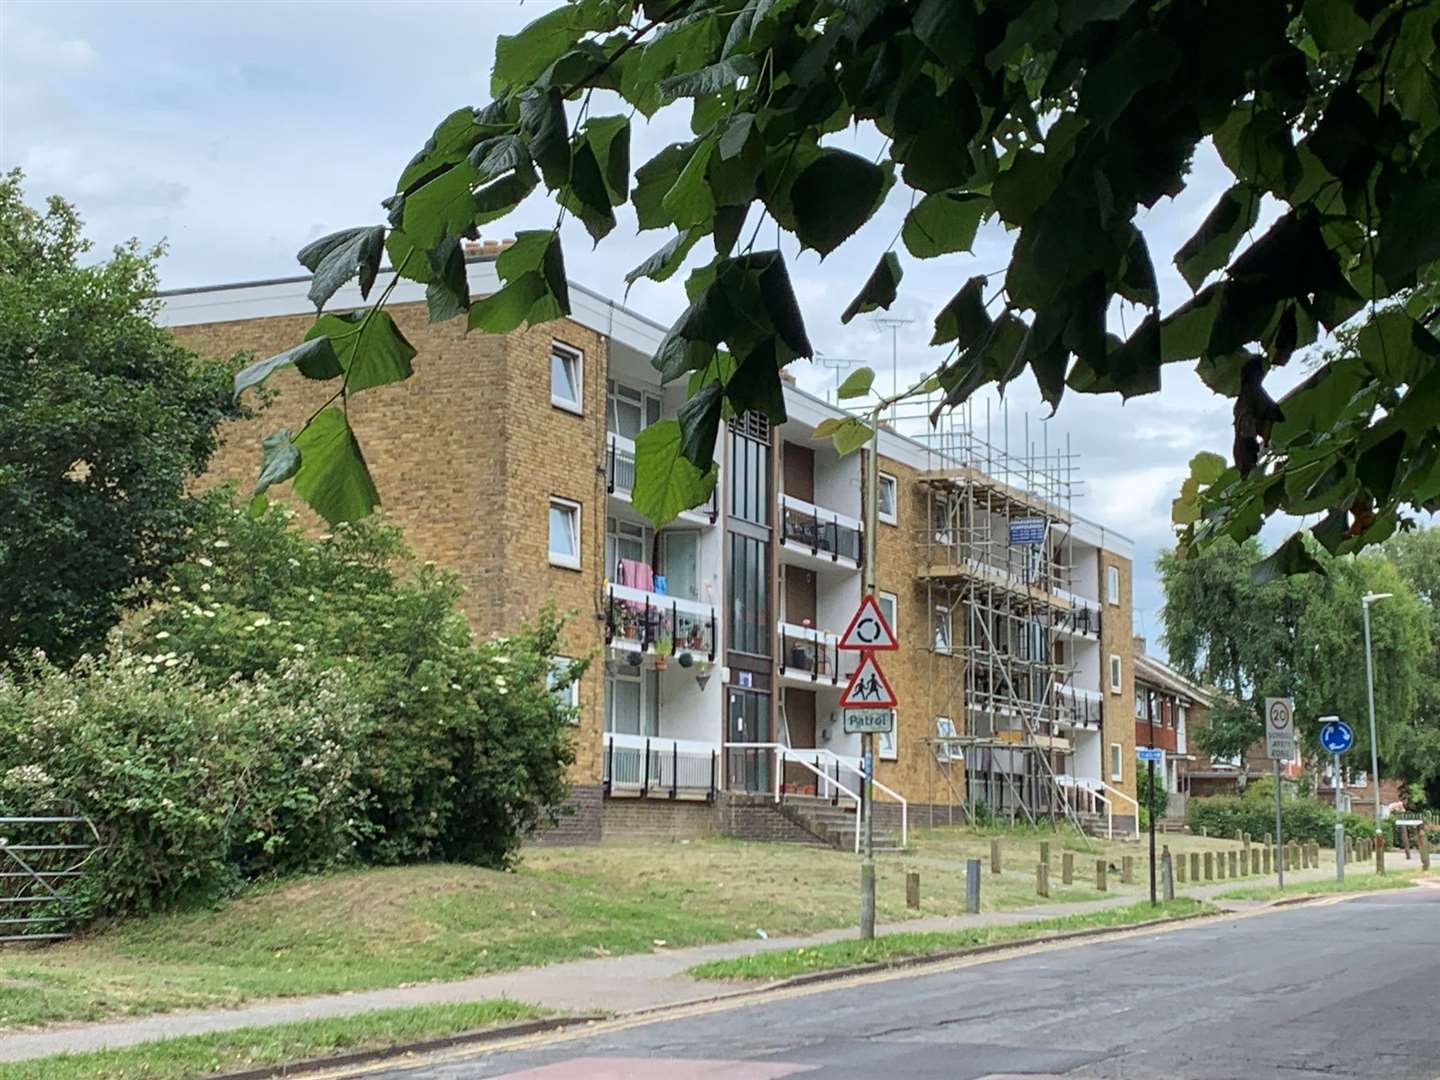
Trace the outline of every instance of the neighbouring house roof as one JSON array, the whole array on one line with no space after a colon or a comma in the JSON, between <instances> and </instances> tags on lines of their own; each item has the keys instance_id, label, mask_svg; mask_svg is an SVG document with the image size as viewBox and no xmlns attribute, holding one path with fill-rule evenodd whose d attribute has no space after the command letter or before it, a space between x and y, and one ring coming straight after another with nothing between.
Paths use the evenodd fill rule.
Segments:
<instances>
[{"instance_id":1,"label":"neighbouring house roof","mask_svg":"<svg viewBox=\"0 0 1440 1080\"><path fill-rule=\"evenodd\" d=\"M1137 682L1160 688L1197 704L1208 707L1213 701L1214 693L1184 677L1156 657L1138 652L1135 657L1135 678Z\"/></svg>"}]
</instances>

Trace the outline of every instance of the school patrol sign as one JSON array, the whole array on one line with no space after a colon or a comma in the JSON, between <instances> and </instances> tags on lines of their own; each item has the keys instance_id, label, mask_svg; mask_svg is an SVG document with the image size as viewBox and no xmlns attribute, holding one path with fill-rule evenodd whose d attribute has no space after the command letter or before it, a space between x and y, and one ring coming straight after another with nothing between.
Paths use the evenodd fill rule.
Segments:
<instances>
[{"instance_id":1,"label":"school patrol sign","mask_svg":"<svg viewBox=\"0 0 1440 1080\"><path fill-rule=\"evenodd\" d=\"M844 709L843 729L846 734L863 733L881 734L893 732L894 726L894 711L889 709Z\"/></svg>"}]
</instances>

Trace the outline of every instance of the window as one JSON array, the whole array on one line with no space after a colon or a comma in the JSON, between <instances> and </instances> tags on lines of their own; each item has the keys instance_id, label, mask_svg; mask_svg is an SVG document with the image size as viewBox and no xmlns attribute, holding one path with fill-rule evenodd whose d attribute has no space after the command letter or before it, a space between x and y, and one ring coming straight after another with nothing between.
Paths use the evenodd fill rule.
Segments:
<instances>
[{"instance_id":1,"label":"window","mask_svg":"<svg viewBox=\"0 0 1440 1080\"><path fill-rule=\"evenodd\" d=\"M952 751L955 747L953 743L944 740L953 739L957 733L953 722L949 717L942 716L935 718L936 740L934 750L936 760L943 763L952 761ZM963 749L961 755L963 760Z\"/></svg>"},{"instance_id":2,"label":"window","mask_svg":"<svg viewBox=\"0 0 1440 1080\"><path fill-rule=\"evenodd\" d=\"M562 656L553 656L550 660L550 669L548 679L548 686L552 697L559 707L570 710L567 718L571 724L579 724L579 682L568 677L575 661L571 658Z\"/></svg>"},{"instance_id":3,"label":"window","mask_svg":"<svg viewBox=\"0 0 1440 1080\"><path fill-rule=\"evenodd\" d=\"M881 472L878 476L877 499L877 515L879 520L893 525L898 524L897 507L897 482L894 476Z\"/></svg>"},{"instance_id":4,"label":"window","mask_svg":"<svg viewBox=\"0 0 1440 1080\"><path fill-rule=\"evenodd\" d=\"M698 530L670 530L659 533L660 549L660 572L665 577L665 594L689 600L698 600L700 593L700 534Z\"/></svg>"},{"instance_id":5,"label":"window","mask_svg":"<svg viewBox=\"0 0 1440 1080\"><path fill-rule=\"evenodd\" d=\"M654 737L658 735L658 674L655 670L633 675L617 674L607 676L605 685L606 695L606 713L605 728L607 732Z\"/></svg>"},{"instance_id":6,"label":"window","mask_svg":"<svg viewBox=\"0 0 1440 1080\"><path fill-rule=\"evenodd\" d=\"M952 544L952 536L951 525L954 512L954 505L949 500L942 497L937 497L932 500L931 509L934 542L942 546L948 546Z\"/></svg>"},{"instance_id":7,"label":"window","mask_svg":"<svg viewBox=\"0 0 1440 1080\"><path fill-rule=\"evenodd\" d=\"M952 613L950 608L938 605L934 608L933 621L933 649L939 653L950 653L952 640Z\"/></svg>"},{"instance_id":8,"label":"window","mask_svg":"<svg viewBox=\"0 0 1440 1080\"><path fill-rule=\"evenodd\" d=\"M1108 602L1112 605L1120 605L1120 587L1118 566L1106 566L1107 594Z\"/></svg>"},{"instance_id":9,"label":"window","mask_svg":"<svg viewBox=\"0 0 1440 1080\"><path fill-rule=\"evenodd\" d=\"M574 569L580 569L580 505L568 499L552 497L549 503L549 561L553 565Z\"/></svg>"},{"instance_id":10,"label":"window","mask_svg":"<svg viewBox=\"0 0 1440 1080\"><path fill-rule=\"evenodd\" d=\"M770 656L770 631L768 601L768 542L732 532L728 537L729 549L728 585L730 596L730 648L738 652L761 656Z\"/></svg>"},{"instance_id":11,"label":"window","mask_svg":"<svg viewBox=\"0 0 1440 1080\"><path fill-rule=\"evenodd\" d=\"M770 482L770 445L749 433L760 429L760 425L751 421L751 413L747 413L731 421L729 451L729 513L732 517L758 526L769 527L771 499ZM768 440L768 425L765 434Z\"/></svg>"},{"instance_id":12,"label":"window","mask_svg":"<svg viewBox=\"0 0 1440 1080\"><path fill-rule=\"evenodd\" d=\"M877 734L877 747L878 757L882 760L898 760L898 751L895 738L895 731Z\"/></svg>"},{"instance_id":13,"label":"window","mask_svg":"<svg viewBox=\"0 0 1440 1080\"><path fill-rule=\"evenodd\" d=\"M607 384L608 393L607 410L607 429L610 433L632 440L643 430L660 419L661 403L659 396L609 380Z\"/></svg>"},{"instance_id":14,"label":"window","mask_svg":"<svg viewBox=\"0 0 1440 1080\"><path fill-rule=\"evenodd\" d=\"M653 576L650 572L650 532L646 527L613 517L608 517L606 535L606 574L609 581L647 591L653 591Z\"/></svg>"},{"instance_id":15,"label":"window","mask_svg":"<svg viewBox=\"0 0 1440 1080\"><path fill-rule=\"evenodd\" d=\"M897 597L893 594L880 591L877 595L877 602L883 617L893 633L898 637L899 632L898 625L898 604Z\"/></svg>"},{"instance_id":16,"label":"window","mask_svg":"<svg viewBox=\"0 0 1440 1080\"><path fill-rule=\"evenodd\" d=\"M551 387L550 392L552 405L577 414L582 414L582 354L558 343L552 343L551 358Z\"/></svg>"},{"instance_id":17,"label":"window","mask_svg":"<svg viewBox=\"0 0 1440 1080\"><path fill-rule=\"evenodd\" d=\"M1118 743L1110 743L1110 776L1112 782L1123 782L1123 767L1122 746Z\"/></svg>"},{"instance_id":18,"label":"window","mask_svg":"<svg viewBox=\"0 0 1440 1080\"><path fill-rule=\"evenodd\" d=\"M1109 658L1110 692L1118 694L1122 692L1122 678L1121 657L1112 653Z\"/></svg>"}]
</instances>

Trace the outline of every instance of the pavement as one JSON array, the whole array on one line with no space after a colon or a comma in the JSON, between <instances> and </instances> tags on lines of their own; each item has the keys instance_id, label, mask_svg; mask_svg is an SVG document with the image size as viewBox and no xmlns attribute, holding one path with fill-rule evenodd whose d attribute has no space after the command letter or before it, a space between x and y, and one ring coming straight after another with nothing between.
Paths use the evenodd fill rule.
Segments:
<instances>
[{"instance_id":1,"label":"pavement","mask_svg":"<svg viewBox=\"0 0 1440 1080\"><path fill-rule=\"evenodd\" d=\"M778 989L740 1002L696 1006L662 1018L619 1020L485 1050L449 1051L438 1060L327 1073L371 1080L760 1080L792 1076L820 1080L902 1077L912 1080L1038 1080L1063 1077L1096 1080L1247 1080L1258 1077L1315 1080L1351 1077L1428 1080L1439 1076L1440 887L1366 894L1127 933L1117 938L1029 947L1023 953L971 958L917 970L854 977L836 984Z\"/></svg>"},{"instance_id":2,"label":"pavement","mask_svg":"<svg viewBox=\"0 0 1440 1080\"><path fill-rule=\"evenodd\" d=\"M651 953L574 961L460 980L304 998L274 999L228 1009L187 1011L83 1025L61 1026L0 1036L0 1063L63 1053L115 1048L157 1039L348 1015L379 1009L509 998L567 1014L625 1014L750 993L754 987L697 981L683 974L688 968L706 961L741 957L768 950L815 945L855 937L855 928L842 928L804 936L760 938L686 948L658 949ZM1098 901L1049 904L972 916L935 916L882 925L876 933L952 930L1012 924L1130 905L1140 899L1131 887ZM1207 899L1240 886L1264 884L1268 879L1253 877L1180 890L1180 895ZM1287 882L1330 879L1334 869L1287 873ZM1405 868L1404 858L1391 854L1390 867ZM1257 905L1235 902L1237 911ZM1352 867L1351 874L1372 871Z\"/></svg>"}]
</instances>

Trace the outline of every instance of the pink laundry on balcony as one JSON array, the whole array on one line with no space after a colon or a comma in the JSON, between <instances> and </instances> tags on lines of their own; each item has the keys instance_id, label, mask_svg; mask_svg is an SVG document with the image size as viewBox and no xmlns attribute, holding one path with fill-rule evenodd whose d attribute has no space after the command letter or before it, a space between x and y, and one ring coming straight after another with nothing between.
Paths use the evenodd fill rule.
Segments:
<instances>
[{"instance_id":1,"label":"pink laundry on balcony","mask_svg":"<svg viewBox=\"0 0 1440 1080\"><path fill-rule=\"evenodd\" d=\"M626 559L621 559L618 567L621 584L648 592L653 591L654 582L652 568L647 564L638 560Z\"/></svg>"}]
</instances>

